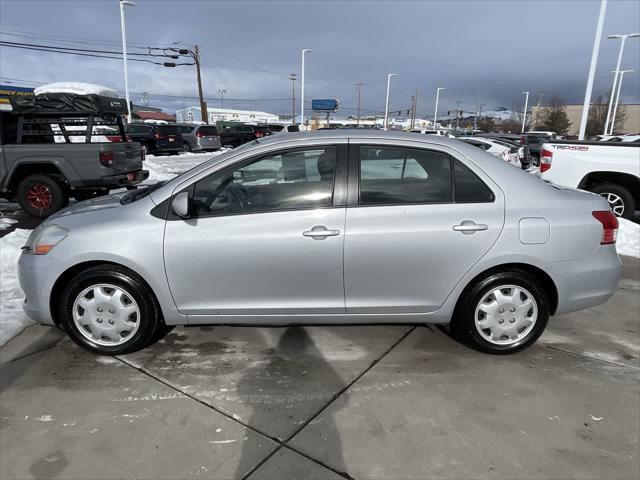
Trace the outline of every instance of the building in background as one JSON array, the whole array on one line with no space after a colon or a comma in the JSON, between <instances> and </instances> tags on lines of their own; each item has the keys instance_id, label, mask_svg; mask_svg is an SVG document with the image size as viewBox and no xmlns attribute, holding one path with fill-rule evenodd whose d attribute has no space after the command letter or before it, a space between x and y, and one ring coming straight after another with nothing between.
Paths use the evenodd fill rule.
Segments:
<instances>
[{"instance_id":1,"label":"building in background","mask_svg":"<svg viewBox=\"0 0 640 480\"><path fill-rule=\"evenodd\" d=\"M160 108L131 104L132 112L133 122L137 123L144 122L149 122L172 123L176 122L176 116L163 112Z\"/></svg>"},{"instance_id":2,"label":"building in background","mask_svg":"<svg viewBox=\"0 0 640 480\"><path fill-rule=\"evenodd\" d=\"M280 122L279 116L270 113L258 111L211 108L207 108L209 124L214 124L219 121L232 121L246 123L275 123ZM188 107L188 108L177 110L176 115L177 122L182 123L200 123L201 115L199 107Z\"/></svg>"},{"instance_id":3,"label":"building in background","mask_svg":"<svg viewBox=\"0 0 640 480\"><path fill-rule=\"evenodd\" d=\"M640 132L640 104L620 104L621 110L625 113L622 124L616 118L615 131L619 134L634 134ZM583 104L578 105L565 105L565 111L571 123L567 135L572 136L578 135L580 124ZM545 106L540 107L540 113L537 106L533 106L529 118L534 119L539 118Z\"/></svg>"}]
</instances>

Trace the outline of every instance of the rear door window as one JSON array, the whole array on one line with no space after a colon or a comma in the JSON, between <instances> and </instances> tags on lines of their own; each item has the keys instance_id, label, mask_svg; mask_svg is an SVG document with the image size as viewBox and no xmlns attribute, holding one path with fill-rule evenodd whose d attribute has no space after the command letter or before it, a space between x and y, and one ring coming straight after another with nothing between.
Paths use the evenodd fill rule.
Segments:
<instances>
[{"instance_id":1,"label":"rear door window","mask_svg":"<svg viewBox=\"0 0 640 480\"><path fill-rule=\"evenodd\" d=\"M170 126L159 126L158 125L157 130L159 134L164 136L171 135L176 135L180 134L180 130L178 126L172 125Z\"/></svg>"},{"instance_id":2,"label":"rear door window","mask_svg":"<svg viewBox=\"0 0 640 480\"><path fill-rule=\"evenodd\" d=\"M138 134L149 134L151 131L153 127L148 125L142 125L128 124L126 128L127 133Z\"/></svg>"},{"instance_id":3,"label":"rear door window","mask_svg":"<svg viewBox=\"0 0 640 480\"><path fill-rule=\"evenodd\" d=\"M451 158L446 154L432 150L391 147L368 146L360 146L360 205L384 205L426 203L452 203L452 185Z\"/></svg>"},{"instance_id":4,"label":"rear door window","mask_svg":"<svg viewBox=\"0 0 640 480\"><path fill-rule=\"evenodd\" d=\"M217 127L213 126L202 126L198 128L197 133L202 135L205 136L214 136L218 135Z\"/></svg>"}]
</instances>

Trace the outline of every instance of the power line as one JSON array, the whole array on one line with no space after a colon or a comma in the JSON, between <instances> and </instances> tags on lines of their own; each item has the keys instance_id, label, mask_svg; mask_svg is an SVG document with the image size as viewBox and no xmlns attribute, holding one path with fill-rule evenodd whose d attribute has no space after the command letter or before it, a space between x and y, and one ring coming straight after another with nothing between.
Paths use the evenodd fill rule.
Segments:
<instances>
[{"instance_id":1,"label":"power line","mask_svg":"<svg viewBox=\"0 0 640 480\"><path fill-rule=\"evenodd\" d=\"M0 35L27 38L32 38L51 41L59 43L66 43L75 45L79 43L91 45L106 46L120 46L121 42L114 41L76 37L69 37L47 34L37 34L30 32L12 29L7 29L0 31ZM131 45L127 44L128 48L138 48L142 49L157 48L151 46ZM156 47L160 49L164 47Z\"/></svg>"}]
</instances>

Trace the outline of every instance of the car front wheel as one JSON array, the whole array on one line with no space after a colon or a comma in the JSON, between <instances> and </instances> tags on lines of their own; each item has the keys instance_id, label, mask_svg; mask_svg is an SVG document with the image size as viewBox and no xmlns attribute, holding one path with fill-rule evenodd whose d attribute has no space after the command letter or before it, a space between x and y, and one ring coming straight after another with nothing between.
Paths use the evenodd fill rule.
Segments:
<instances>
[{"instance_id":1,"label":"car front wheel","mask_svg":"<svg viewBox=\"0 0 640 480\"><path fill-rule=\"evenodd\" d=\"M550 311L548 294L536 278L526 272L515 271L495 273L479 280L467 292L456 310L452 324L453 331L471 347L487 353L498 354L512 353L526 348L535 342L543 332L548 322Z\"/></svg>"},{"instance_id":2,"label":"car front wheel","mask_svg":"<svg viewBox=\"0 0 640 480\"><path fill-rule=\"evenodd\" d=\"M60 317L64 328L75 343L87 350L104 355L116 355L130 353L145 347L154 340L159 332L166 328L162 319L151 290L138 276L118 266L106 265L89 268L76 276L64 287L60 309Z\"/></svg>"}]
</instances>

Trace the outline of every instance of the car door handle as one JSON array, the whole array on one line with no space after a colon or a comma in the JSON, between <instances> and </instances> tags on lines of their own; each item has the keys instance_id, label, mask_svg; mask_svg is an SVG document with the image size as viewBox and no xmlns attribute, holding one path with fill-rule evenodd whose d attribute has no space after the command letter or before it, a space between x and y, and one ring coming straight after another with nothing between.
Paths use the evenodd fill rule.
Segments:
<instances>
[{"instance_id":1,"label":"car door handle","mask_svg":"<svg viewBox=\"0 0 640 480\"><path fill-rule=\"evenodd\" d=\"M328 236L336 236L340 234L340 230L328 229L324 226L314 226L311 230L303 232L303 236L312 238L316 239L320 239L324 238Z\"/></svg>"},{"instance_id":2,"label":"car door handle","mask_svg":"<svg viewBox=\"0 0 640 480\"><path fill-rule=\"evenodd\" d=\"M484 224L477 224L474 222L469 220L465 220L458 225L453 226L453 231L459 231L463 233L468 235L480 231L488 230L488 225Z\"/></svg>"}]
</instances>

